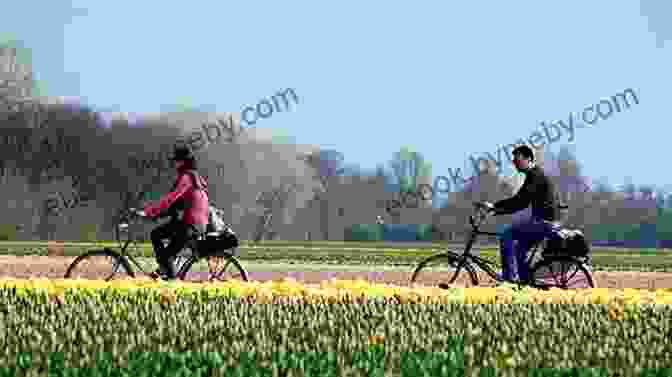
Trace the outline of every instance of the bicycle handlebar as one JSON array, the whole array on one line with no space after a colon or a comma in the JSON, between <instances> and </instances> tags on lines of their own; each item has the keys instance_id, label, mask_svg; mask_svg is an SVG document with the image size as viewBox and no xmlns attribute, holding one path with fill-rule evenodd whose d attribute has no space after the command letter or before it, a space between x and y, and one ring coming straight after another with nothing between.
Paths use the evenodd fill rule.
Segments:
<instances>
[{"instance_id":1,"label":"bicycle handlebar","mask_svg":"<svg viewBox=\"0 0 672 377\"><path fill-rule=\"evenodd\" d=\"M486 216L491 213L491 209L494 208L492 204L488 202L473 202L473 206L477 209L477 214L482 220ZM470 215L469 218L470 225L476 229L480 224L476 225L474 215ZM559 203L557 206L558 209L563 210L570 208L566 203Z\"/></svg>"},{"instance_id":2,"label":"bicycle handlebar","mask_svg":"<svg viewBox=\"0 0 672 377\"><path fill-rule=\"evenodd\" d=\"M145 212L144 210L140 210L135 208L129 208L129 213L135 215L139 217L148 217Z\"/></svg>"}]
</instances>

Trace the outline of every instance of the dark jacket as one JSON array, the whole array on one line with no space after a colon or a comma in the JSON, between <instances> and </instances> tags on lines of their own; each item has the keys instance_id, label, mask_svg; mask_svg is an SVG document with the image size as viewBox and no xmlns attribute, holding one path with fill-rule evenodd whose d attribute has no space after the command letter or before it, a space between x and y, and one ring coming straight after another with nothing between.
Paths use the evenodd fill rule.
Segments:
<instances>
[{"instance_id":1,"label":"dark jacket","mask_svg":"<svg viewBox=\"0 0 672 377\"><path fill-rule=\"evenodd\" d=\"M535 166L525 173L526 175L524 182L519 191L513 197L494 203L495 211L496 214L511 214L526 209L531 203L532 209L532 218L553 221L557 221L559 217L559 212L558 203L556 195L555 186L539 166Z\"/></svg>"}]
</instances>

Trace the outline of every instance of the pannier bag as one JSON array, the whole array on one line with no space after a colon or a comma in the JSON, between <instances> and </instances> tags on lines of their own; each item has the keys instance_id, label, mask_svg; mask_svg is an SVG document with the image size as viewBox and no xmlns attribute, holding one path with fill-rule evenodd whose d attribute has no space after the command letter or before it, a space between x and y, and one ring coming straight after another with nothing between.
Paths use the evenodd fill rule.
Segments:
<instances>
[{"instance_id":1,"label":"pannier bag","mask_svg":"<svg viewBox=\"0 0 672 377\"><path fill-rule=\"evenodd\" d=\"M546 253L566 255L577 257L586 257L590 252L589 246L582 231L578 230L563 229L555 232L555 236L548 241L545 252Z\"/></svg>"},{"instance_id":2,"label":"pannier bag","mask_svg":"<svg viewBox=\"0 0 672 377\"><path fill-rule=\"evenodd\" d=\"M199 244L198 248L202 255L210 256L213 255L220 255L227 252L231 254L230 250L239 246L239 242L238 238L231 228L227 227L222 232L213 232L206 234L205 238L199 241Z\"/></svg>"},{"instance_id":3,"label":"pannier bag","mask_svg":"<svg viewBox=\"0 0 672 377\"><path fill-rule=\"evenodd\" d=\"M224 220L224 211L221 210L211 205L209 207L208 220L208 224L206 228L207 233L216 232L222 232L228 227Z\"/></svg>"},{"instance_id":4,"label":"pannier bag","mask_svg":"<svg viewBox=\"0 0 672 377\"><path fill-rule=\"evenodd\" d=\"M228 226L224 220L224 211L211 205L209 206L208 221L205 238L199 241L199 249L203 255L216 255L239 246L239 241L234 231Z\"/></svg>"}]
</instances>

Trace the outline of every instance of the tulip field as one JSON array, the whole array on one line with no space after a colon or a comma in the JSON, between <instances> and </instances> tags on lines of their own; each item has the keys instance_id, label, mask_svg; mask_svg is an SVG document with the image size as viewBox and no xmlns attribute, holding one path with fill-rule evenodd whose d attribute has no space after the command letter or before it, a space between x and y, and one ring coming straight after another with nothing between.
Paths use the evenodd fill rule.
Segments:
<instances>
[{"instance_id":1,"label":"tulip field","mask_svg":"<svg viewBox=\"0 0 672 377\"><path fill-rule=\"evenodd\" d=\"M207 285L139 280L98 281L41 279L25 280L0 280L0 337L5 345L0 352L1 375L51 375L206 376L364 376L541 375L551 373L569 375L670 375L672 362L671 290L652 291L595 289L582 291L540 291L503 286L496 288L442 289L371 284L364 281L330 281L311 286L289 280L261 283L222 282Z\"/></svg>"},{"instance_id":2,"label":"tulip field","mask_svg":"<svg viewBox=\"0 0 672 377\"><path fill-rule=\"evenodd\" d=\"M305 260L292 265L269 260L239 257L250 274L250 282L229 281L214 283L157 282L143 278L110 281L62 279L62 273L73 257L36 255L10 256L6 251L0 261L0 376L492 376L672 376L672 288L670 274L595 270L598 287L590 290L542 291L505 284L497 287L465 288L457 284L449 289L409 285L411 266L380 265L380 269L366 268L354 258L348 259L350 266L309 263ZM638 275L657 282L657 286L628 287L623 281L635 282ZM350 268L360 268L359 272L345 272Z\"/></svg>"}]
</instances>

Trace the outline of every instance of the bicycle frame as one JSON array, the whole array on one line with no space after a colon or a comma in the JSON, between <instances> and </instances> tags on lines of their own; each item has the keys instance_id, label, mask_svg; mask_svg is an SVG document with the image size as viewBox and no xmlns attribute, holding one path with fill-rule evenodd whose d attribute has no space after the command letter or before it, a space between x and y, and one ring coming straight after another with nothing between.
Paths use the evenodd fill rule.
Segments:
<instances>
[{"instance_id":1,"label":"bicycle frame","mask_svg":"<svg viewBox=\"0 0 672 377\"><path fill-rule=\"evenodd\" d=\"M130 244L130 243L134 241L129 237L129 239L124 242L123 245L120 250L119 255L134 264L136 268L140 270L143 274L148 274L148 272L143 268L142 264L131 255L127 253L127 249ZM119 266L114 266L115 270ZM116 226L120 226L122 224L120 224Z\"/></svg>"},{"instance_id":2,"label":"bicycle frame","mask_svg":"<svg viewBox=\"0 0 672 377\"><path fill-rule=\"evenodd\" d=\"M496 232L485 232L479 230L482 221L474 222L473 216L470 216L469 220L472 227L471 233L467 241L464 253L460 256L461 261L458 265L458 270L463 268L468 263L473 263L483 270L494 279L496 279L496 273L492 267L495 263L480 257L471 253L471 250L476 239L479 235L501 236L501 234ZM536 242L531 246L526 259L526 263L531 267L531 263L538 251L543 241ZM484 219L485 217L484 213L482 213L482 208L478 208L478 214L480 219ZM558 208L561 210L568 209L566 205L561 204Z\"/></svg>"},{"instance_id":3,"label":"bicycle frame","mask_svg":"<svg viewBox=\"0 0 672 377\"><path fill-rule=\"evenodd\" d=\"M143 268L143 264L141 263L130 254L127 253L128 246L134 241L131 236L130 238L124 242L120 250L119 255L132 263L139 270L146 275L151 273ZM176 257L176 270L180 269L182 264L189 258L178 255ZM173 217L177 215L169 212L167 216L160 216L162 217L166 217L170 216ZM181 263L177 263L180 257L184 259ZM175 218L172 218L171 221L175 221ZM121 224L116 225L121 227ZM113 267L116 269L118 266ZM127 217L130 214L126 214ZM128 224L125 225L128 227Z\"/></svg>"},{"instance_id":4,"label":"bicycle frame","mask_svg":"<svg viewBox=\"0 0 672 377\"><path fill-rule=\"evenodd\" d=\"M495 263L480 257L471 253L472 248L478 236L482 235L499 236L501 234L494 232L488 232L480 231L479 226L472 222L472 230L465 246L465 250L461 256L461 261L456 268L461 269L468 263L473 263L475 264L493 278L496 278L496 273L492 267Z\"/></svg>"}]
</instances>

